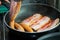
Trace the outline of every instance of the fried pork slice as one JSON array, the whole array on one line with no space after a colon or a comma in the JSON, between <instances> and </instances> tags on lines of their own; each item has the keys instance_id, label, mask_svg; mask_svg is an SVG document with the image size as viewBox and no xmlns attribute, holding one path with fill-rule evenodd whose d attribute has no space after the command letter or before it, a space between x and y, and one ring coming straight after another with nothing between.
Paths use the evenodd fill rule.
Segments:
<instances>
[{"instance_id":1,"label":"fried pork slice","mask_svg":"<svg viewBox=\"0 0 60 40\"><path fill-rule=\"evenodd\" d=\"M50 22L41 28L38 29L37 32L42 32L46 29L51 26L52 22L51 20Z\"/></svg>"},{"instance_id":2,"label":"fried pork slice","mask_svg":"<svg viewBox=\"0 0 60 40\"><path fill-rule=\"evenodd\" d=\"M43 30L39 30L36 32L38 32L46 31L52 29L56 27L56 25L60 25L58 24L59 22L59 18L56 18L51 24L49 27Z\"/></svg>"},{"instance_id":3,"label":"fried pork slice","mask_svg":"<svg viewBox=\"0 0 60 40\"><path fill-rule=\"evenodd\" d=\"M37 30L42 27L48 23L49 23L50 19L49 17L45 16L41 19L39 21L38 19L36 23L31 26L34 30Z\"/></svg>"},{"instance_id":4,"label":"fried pork slice","mask_svg":"<svg viewBox=\"0 0 60 40\"><path fill-rule=\"evenodd\" d=\"M24 23L30 26L30 25L35 24L33 23L37 21L37 20L42 18L42 15L37 13L32 16L24 20L23 23Z\"/></svg>"}]
</instances>

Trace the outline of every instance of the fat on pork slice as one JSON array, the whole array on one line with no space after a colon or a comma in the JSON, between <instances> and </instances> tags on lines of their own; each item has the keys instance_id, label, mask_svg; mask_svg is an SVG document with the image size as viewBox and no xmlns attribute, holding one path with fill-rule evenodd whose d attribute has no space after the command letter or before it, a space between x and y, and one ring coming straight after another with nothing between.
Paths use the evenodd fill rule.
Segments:
<instances>
[{"instance_id":1,"label":"fat on pork slice","mask_svg":"<svg viewBox=\"0 0 60 40\"><path fill-rule=\"evenodd\" d=\"M37 32L42 32L50 26L51 26L52 22L51 20L50 22L41 28L38 29Z\"/></svg>"},{"instance_id":2,"label":"fat on pork slice","mask_svg":"<svg viewBox=\"0 0 60 40\"><path fill-rule=\"evenodd\" d=\"M37 20L42 18L42 15L37 13L29 17L23 21L22 22L22 23L26 23L24 24L31 26L29 25L35 24L33 23L37 21Z\"/></svg>"},{"instance_id":3,"label":"fat on pork slice","mask_svg":"<svg viewBox=\"0 0 60 40\"><path fill-rule=\"evenodd\" d=\"M37 32L41 32L49 30L55 28L55 27L59 22L59 18L56 18L50 25L49 27L43 30L39 29L38 31L37 29Z\"/></svg>"},{"instance_id":4,"label":"fat on pork slice","mask_svg":"<svg viewBox=\"0 0 60 40\"><path fill-rule=\"evenodd\" d=\"M37 30L45 25L50 22L50 18L46 16L45 15L42 19L38 20L37 21L35 24L31 25L31 29L32 28L35 30Z\"/></svg>"}]
</instances>

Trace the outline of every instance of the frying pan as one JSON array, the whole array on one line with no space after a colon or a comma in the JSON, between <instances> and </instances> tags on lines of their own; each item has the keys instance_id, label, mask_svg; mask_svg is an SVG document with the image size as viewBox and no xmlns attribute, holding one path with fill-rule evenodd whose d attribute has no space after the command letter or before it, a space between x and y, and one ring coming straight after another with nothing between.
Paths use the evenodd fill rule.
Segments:
<instances>
[{"instance_id":1,"label":"frying pan","mask_svg":"<svg viewBox=\"0 0 60 40\"><path fill-rule=\"evenodd\" d=\"M20 22L26 18L36 13L39 13L45 16L47 16L51 18L52 19L60 18L60 11L58 10L54 7L50 6L46 4L36 3L29 3L27 4L22 4L20 12L17 16L15 20L16 22ZM50 30L49 30L42 32L32 32L34 33L27 32L23 32L15 30L14 30L10 27L8 23L10 22L10 20L9 11L5 14L4 18L4 22L5 26L9 29L9 31L15 35L18 35L16 37L22 38L22 40L26 39L27 40L35 40L43 35L50 33L57 32L60 24L59 22L59 25L58 25Z\"/></svg>"}]
</instances>

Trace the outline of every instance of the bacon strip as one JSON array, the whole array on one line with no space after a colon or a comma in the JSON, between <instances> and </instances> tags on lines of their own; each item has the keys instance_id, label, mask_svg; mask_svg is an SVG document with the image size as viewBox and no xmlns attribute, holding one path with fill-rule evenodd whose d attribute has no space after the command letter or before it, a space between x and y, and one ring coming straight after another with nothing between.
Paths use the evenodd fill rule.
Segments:
<instances>
[{"instance_id":1,"label":"bacon strip","mask_svg":"<svg viewBox=\"0 0 60 40\"><path fill-rule=\"evenodd\" d=\"M37 23L31 26L34 30L36 30L42 27L48 23L49 23L50 19L49 17L45 16L41 19L42 20L37 21Z\"/></svg>"},{"instance_id":2,"label":"bacon strip","mask_svg":"<svg viewBox=\"0 0 60 40\"><path fill-rule=\"evenodd\" d=\"M55 28L55 27L59 22L59 18L56 18L51 24L48 28L41 30L36 31L39 32L40 32L49 30Z\"/></svg>"},{"instance_id":3,"label":"bacon strip","mask_svg":"<svg viewBox=\"0 0 60 40\"><path fill-rule=\"evenodd\" d=\"M50 22L41 28L38 29L37 32L40 32L46 29L50 26L51 26L52 22L51 20Z\"/></svg>"},{"instance_id":4,"label":"bacon strip","mask_svg":"<svg viewBox=\"0 0 60 40\"><path fill-rule=\"evenodd\" d=\"M56 18L53 22L51 26L49 27L53 27L59 23L59 18Z\"/></svg>"},{"instance_id":5,"label":"bacon strip","mask_svg":"<svg viewBox=\"0 0 60 40\"><path fill-rule=\"evenodd\" d=\"M26 25L31 25L35 23L37 20L42 18L42 15L38 14L34 14L34 15L24 20L23 23L28 24Z\"/></svg>"}]
</instances>

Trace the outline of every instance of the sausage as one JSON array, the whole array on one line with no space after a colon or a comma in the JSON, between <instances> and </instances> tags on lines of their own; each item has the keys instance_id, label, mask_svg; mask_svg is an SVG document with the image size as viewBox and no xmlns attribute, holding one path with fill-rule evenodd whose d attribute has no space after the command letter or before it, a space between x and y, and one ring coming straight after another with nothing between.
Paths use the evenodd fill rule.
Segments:
<instances>
[{"instance_id":1,"label":"sausage","mask_svg":"<svg viewBox=\"0 0 60 40\"><path fill-rule=\"evenodd\" d=\"M14 20L12 22L11 20L9 24L13 30L14 28L15 30L14 26Z\"/></svg>"},{"instance_id":2,"label":"sausage","mask_svg":"<svg viewBox=\"0 0 60 40\"><path fill-rule=\"evenodd\" d=\"M23 28L29 32L33 32L33 30L30 26L25 24L26 23L20 23Z\"/></svg>"},{"instance_id":3,"label":"sausage","mask_svg":"<svg viewBox=\"0 0 60 40\"><path fill-rule=\"evenodd\" d=\"M19 30L23 32L25 32L24 28L19 24L15 22L14 21L14 26Z\"/></svg>"}]
</instances>

